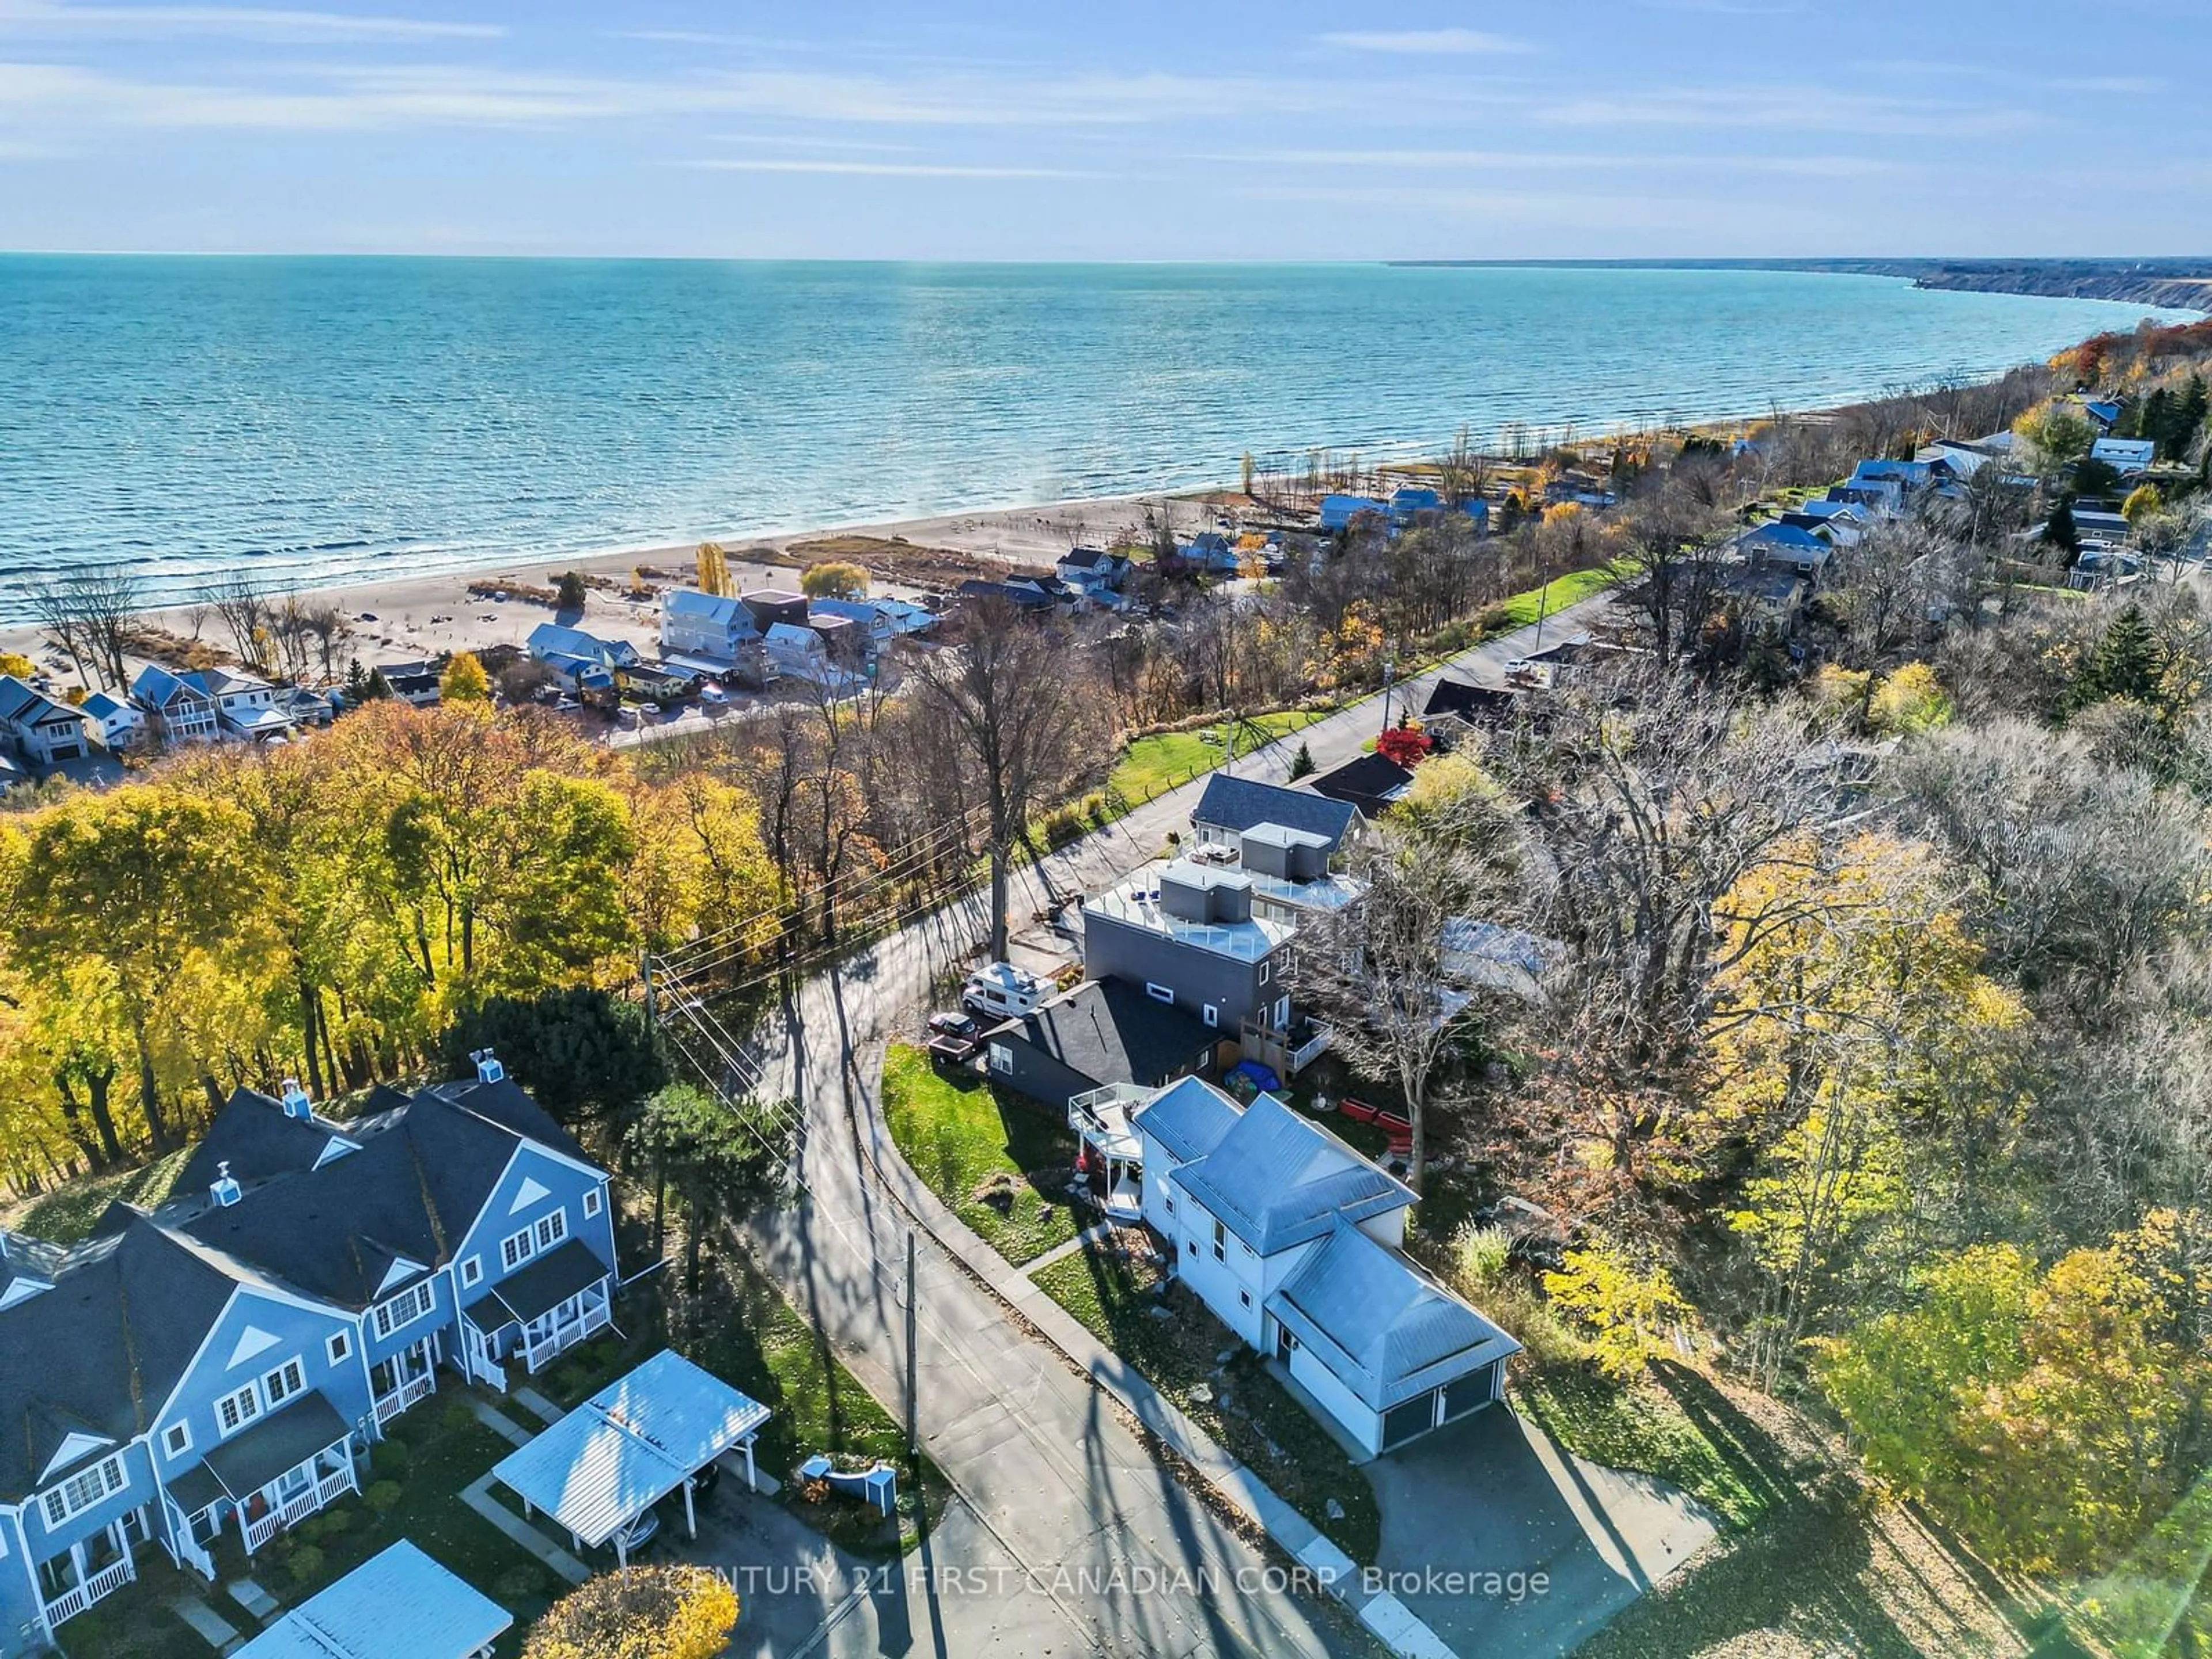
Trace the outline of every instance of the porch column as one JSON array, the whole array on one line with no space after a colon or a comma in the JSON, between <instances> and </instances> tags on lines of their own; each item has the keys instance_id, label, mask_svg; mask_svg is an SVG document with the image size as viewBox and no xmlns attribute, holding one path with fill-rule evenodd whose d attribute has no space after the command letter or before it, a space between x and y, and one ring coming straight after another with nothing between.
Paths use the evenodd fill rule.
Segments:
<instances>
[{"instance_id":1,"label":"porch column","mask_svg":"<svg viewBox=\"0 0 2212 1659\"><path fill-rule=\"evenodd\" d=\"M749 1490L757 1492L754 1442L751 1437L748 1437L744 1444L747 1472L747 1480Z\"/></svg>"},{"instance_id":2,"label":"porch column","mask_svg":"<svg viewBox=\"0 0 2212 1659\"><path fill-rule=\"evenodd\" d=\"M686 1476L683 1483L683 1490L688 1535L696 1540L696 1534L692 1477Z\"/></svg>"},{"instance_id":3,"label":"porch column","mask_svg":"<svg viewBox=\"0 0 2212 1659\"><path fill-rule=\"evenodd\" d=\"M626 1570L627 1565L625 1533L628 1523L624 1522L623 1526L617 1528L614 1539L617 1548L619 1570Z\"/></svg>"}]
</instances>

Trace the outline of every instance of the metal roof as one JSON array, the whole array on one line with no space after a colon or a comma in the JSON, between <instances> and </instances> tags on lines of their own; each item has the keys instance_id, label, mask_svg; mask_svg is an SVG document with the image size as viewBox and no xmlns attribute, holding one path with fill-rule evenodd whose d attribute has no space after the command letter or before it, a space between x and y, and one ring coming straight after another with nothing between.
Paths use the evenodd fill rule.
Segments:
<instances>
[{"instance_id":1,"label":"metal roof","mask_svg":"<svg viewBox=\"0 0 2212 1659\"><path fill-rule=\"evenodd\" d=\"M1267 1301L1267 1310L1368 1405L1380 1411L1517 1352L1521 1345L1405 1258L1365 1234L1349 1221L1339 1220L1323 1243Z\"/></svg>"},{"instance_id":2,"label":"metal roof","mask_svg":"<svg viewBox=\"0 0 2212 1659\"><path fill-rule=\"evenodd\" d=\"M1167 1085L1132 1117L1141 1133L1150 1136L1179 1161L1188 1163L1211 1153L1234 1125L1242 1109L1226 1093L1200 1079L1188 1078Z\"/></svg>"},{"instance_id":3,"label":"metal roof","mask_svg":"<svg viewBox=\"0 0 2212 1659\"><path fill-rule=\"evenodd\" d=\"M233 1655L234 1659L464 1659L488 1646L514 1624L512 1615L404 1539L291 1611Z\"/></svg>"},{"instance_id":4,"label":"metal roof","mask_svg":"<svg viewBox=\"0 0 2212 1659\"><path fill-rule=\"evenodd\" d=\"M1208 1155L1188 1165L1176 1176L1179 1186L1262 1256L1327 1234L1339 1218L1355 1221L1413 1204L1416 1196L1410 1188L1271 1095L1261 1094L1233 1123Z\"/></svg>"},{"instance_id":5,"label":"metal roof","mask_svg":"<svg viewBox=\"0 0 2212 1659\"><path fill-rule=\"evenodd\" d=\"M596 1547L720 1455L750 1437L769 1419L769 1410L672 1351L663 1350L582 1404L495 1467L495 1476L537 1510L543 1510L587 1547Z\"/></svg>"}]
</instances>

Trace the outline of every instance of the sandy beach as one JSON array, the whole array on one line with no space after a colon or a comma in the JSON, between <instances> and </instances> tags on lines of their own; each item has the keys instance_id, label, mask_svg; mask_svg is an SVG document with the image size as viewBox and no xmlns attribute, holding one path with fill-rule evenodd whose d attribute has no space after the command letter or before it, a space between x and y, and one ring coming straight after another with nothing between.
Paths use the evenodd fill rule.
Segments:
<instances>
[{"instance_id":1,"label":"sandy beach","mask_svg":"<svg viewBox=\"0 0 2212 1659\"><path fill-rule=\"evenodd\" d=\"M796 586L801 566L828 557L847 558L872 568L874 592L911 599L990 568L1048 567L1071 546L1141 538L1164 514L1182 532L1210 525L1215 514L1199 500L1162 493L1093 498L866 524L830 526L775 536L720 538L740 591ZM684 586L692 580L696 544L684 542L542 562L521 554L501 562L351 585L291 591L303 606L334 605L345 617L349 634L332 653L341 665L357 656L365 665L425 659L459 651L521 645L534 627L555 617L551 605L514 595L502 600L471 592L471 585L505 577L519 586L547 587L568 569L624 584L641 568L656 590ZM593 586L581 617L561 618L604 635L657 651L660 604ZM29 656L64 686L77 683L73 666L34 624L0 628L0 650ZM172 635L228 649L224 626L209 608L186 605L148 612L148 622ZM928 559L932 551L963 556L978 568L963 573L956 562Z\"/></svg>"}]
</instances>

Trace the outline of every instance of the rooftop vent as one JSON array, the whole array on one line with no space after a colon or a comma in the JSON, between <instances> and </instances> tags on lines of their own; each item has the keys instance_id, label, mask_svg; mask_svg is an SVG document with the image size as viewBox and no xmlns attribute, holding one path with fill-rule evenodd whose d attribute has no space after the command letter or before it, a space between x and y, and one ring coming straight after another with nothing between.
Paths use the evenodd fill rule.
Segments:
<instances>
[{"instance_id":1,"label":"rooftop vent","mask_svg":"<svg viewBox=\"0 0 2212 1659\"><path fill-rule=\"evenodd\" d=\"M506 1075L503 1066L490 1048L471 1052L471 1058L476 1065L477 1079L482 1083L495 1083L503 1080Z\"/></svg>"},{"instance_id":2,"label":"rooftop vent","mask_svg":"<svg viewBox=\"0 0 2212 1659\"><path fill-rule=\"evenodd\" d=\"M229 1174L230 1165L228 1160L219 1163L217 1177L210 1185L210 1193L218 1205L226 1207L234 1206L240 1201L241 1192L240 1185Z\"/></svg>"},{"instance_id":3,"label":"rooftop vent","mask_svg":"<svg viewBox=\"0 0 2212 1659\"><path fill-rule=\"evenodd\" d=\"M287 1116L301 1120L310 1119L313 1115L312 1100L295 1078L287 1078L283 1081L281 1097L282 1106Z\"/></svg>"}]
</instances>

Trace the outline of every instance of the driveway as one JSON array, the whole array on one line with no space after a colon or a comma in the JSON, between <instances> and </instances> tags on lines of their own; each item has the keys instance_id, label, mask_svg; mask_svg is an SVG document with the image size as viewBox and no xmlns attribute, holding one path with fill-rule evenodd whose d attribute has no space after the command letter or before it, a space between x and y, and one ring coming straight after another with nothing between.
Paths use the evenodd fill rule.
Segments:
<instances>
[{"instance_id":1,"label":"driveway","mask_svg":"<svg viewBox=\"0 0 2212 1659\"><path fill-rule=\"evenodd\" d=\"M750 1229L765 1264L872 1394L896 1411L912 1402L923 1444L957 1487L964 1505L933 1540L925 1573L912 1557L896 1583L859 1597L811 1650L836 1654L1087 1654L1320 1658L1374 1652L1370 1638L1337 1606L1281 1579L1273 1559L1171 1473L1098 1394L927 1238L919 1240L915 1284L906 1286L908 1228L873 1166L893 1152L870 1134L881 1068L857 1058L886 1038L988 930L985 900L977 894L937 911L806 981L745 1042L762 1096L790 1100L803 1122L800 1201L756 1215ZM1018 918L1043 906L1047 892L1091 891L1149 861L1169 829L1184 828L1206 781L1200 778L1016 874L1011 908ZM1382 705L1370 699L1299 733L1322 767L1356 756L1381 724ZM1534 642L1533 628L1462 655L1452 669L1491 679ZM1284 779L1298 742L1279 742L1236 763L1242 775ZM1607 601L1599 598L1550 619L1553 630L1589 618ZM1420 707L1433 672L1399 688L1406 706ZM703 1046L702 1033L672 1021L672 1034Z\"/></svg>"},{"instance_id":2,"label":"driveway","mask_svg":"<svg viewBox=\"0 0 2212 1659\"><path fill-rule=\"evenodd\" d=\"M1700 1504L1652 1478L1603 1468L1558 1449L1536 1426L1506 1409L1493 1407L1365 1465L1383 1516L1376 1570L1393 1576L1386 1587L1461 1655L1550 1656L1569 1652L1647 1589L1665 1577L1716 1535L1716 1522Z\"/></svg>"}]
</instances>

